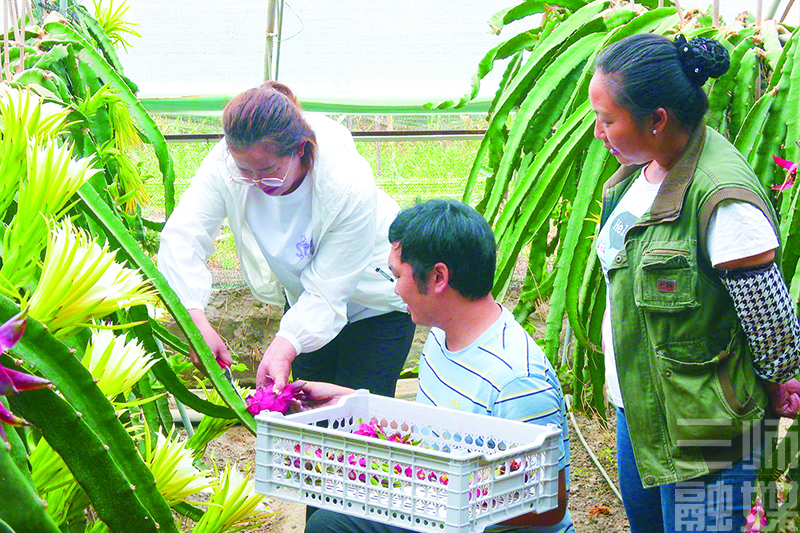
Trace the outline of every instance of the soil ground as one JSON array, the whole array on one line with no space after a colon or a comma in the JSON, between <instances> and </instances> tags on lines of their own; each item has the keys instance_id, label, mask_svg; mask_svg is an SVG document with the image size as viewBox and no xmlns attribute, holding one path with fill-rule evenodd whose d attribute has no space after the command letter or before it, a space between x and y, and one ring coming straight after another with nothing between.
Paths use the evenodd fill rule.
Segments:
<instances>
[{"instance_id":1,"label":"soil ground","mask_svg":"<svg viewBox=\"0 0 800 533\"><path fill-rule=\"evenodd\" d=\"M215 291L206 312L211 322L226 340L233 353L248 366L249 371L233 375L244 383L253 382L253 374L261 355L272 339L282 315L282 309L257 302L246 287L235 287ZM620 532L629 531L628 523L622 506L583 446L571 421L570 425L571 475L571 489L569 507L577 532ZM590 449L613 481L617 480L613 413L606 424L580 413L574 413L575 421ZM209 450L217 463L229 460L243 466L254 461L255 437L241 426L237 426L209 445ZM260 531L279 533L293 533L303 531L305 518L304 505L273 499L269 504L276 513ZM416 338L410 354L407 366L413 366L418 358L428 329L418 327ZM417 383L413 378L401 381L397 396L403 399L413 400Z\"/></svg>"}]
</instances>

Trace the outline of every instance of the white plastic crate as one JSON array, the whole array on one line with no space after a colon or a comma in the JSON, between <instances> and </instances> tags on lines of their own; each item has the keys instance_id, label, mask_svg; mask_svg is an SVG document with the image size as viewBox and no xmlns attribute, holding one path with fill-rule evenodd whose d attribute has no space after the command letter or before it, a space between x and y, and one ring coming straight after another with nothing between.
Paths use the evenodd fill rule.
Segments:
<instances>
[{"instance_id":1,"label":"white plastic crate","mask_svg":"<svg viewBox=\"0 0 800 533\"><path fill-rule=\"evenodd\" d=\"M255 489L260 493L418 531L452 533L481 532L488 526L528 512L542 513L558 506L558 449L561 431L553 425L540 426L382 397L360 390L341 399L337 405L287 416L265 412L256 416L258 430ZM360 424L377 420L387 434L410 433L417 446L353 434Z\"/></svg>"}]
</instances>

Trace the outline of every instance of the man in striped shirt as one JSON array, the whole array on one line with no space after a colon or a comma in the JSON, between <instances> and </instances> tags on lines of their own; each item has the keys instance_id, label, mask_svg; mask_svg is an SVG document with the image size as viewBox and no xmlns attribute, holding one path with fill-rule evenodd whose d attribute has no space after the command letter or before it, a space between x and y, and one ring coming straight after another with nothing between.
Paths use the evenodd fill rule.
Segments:
<instances>
[{"instance_id":1,"label":"man in striped shirt","mask_svg":"<svg viewBox=\"0 0 800 533\"><path fill-rule=\"evenodd\" d=\"M388 231L392 246L388 265L396 280L395 292L403 299L414 323L432 327L421 356L417 401L437 406L538 424L555 424L562 429L563 438L559 458L559 506L541 515L530 513L487 528L487 532L508 531L538 533L561 533L574 531L567 507L569 468L569 446L564 402L557 376L544 354L509 311L495 302L491 294L496 258L494 237L488 224L471 206L451 200L431 200L400 212ZM406 530L320 509L312 515L306 526L306 533L337 532L388 533ZM308 383L303 388L312 399L325 401L353 391L341 387L319 383Z\"/></svg>"}]
</instances>

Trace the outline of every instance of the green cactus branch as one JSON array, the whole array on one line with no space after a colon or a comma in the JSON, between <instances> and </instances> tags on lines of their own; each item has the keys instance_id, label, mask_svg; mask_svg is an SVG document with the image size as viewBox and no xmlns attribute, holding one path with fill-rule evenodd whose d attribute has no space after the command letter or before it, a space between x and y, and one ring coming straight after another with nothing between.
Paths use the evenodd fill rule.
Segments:
<instances>
[{"instance_id":1,"label":"green cactus branch","mask_svg":"<svg viewBox=\"0 0 800 533\"><path fill-rule=\"evenodd\" d=\"M159 531L152 517L138 499L128 480L111 457L109 450L70 405L50 389L41 389L20 394L9 398L13 410L35 425L42 433L43 437L62 458L77 481L86 492L99 516L114 533L155 533Z\"/></svg>"},{"instance_id":2,"label":"green cactus branch","mask_svg":"<svg viewBox=\"0 0 800 533\"><path fill-rule=\"evenodd\" d=\"M134 487L137 496L164 531L177 533L170 509L155 487L155 479L143 462L131 438L116 416L114 409L96 385L91 375L75 357L66 345L53 337L43 325L29 317L25 334L12 351L42 374L53 383L103 443L109 447L109 452L114 461ZM19 312L19 307L12 301L0 295L0 322L7 320Z\"/></svg>"},{"instance_id":3,"label":"green cactus branch","mask_svg":"<svg viewBox=\"0 0 800 533\"><path fill-rule=\"evenodd\" d=\"M163 302L178 324L205 365L210 378L228 405L236 406L238 415L199 398L190 393L169 367L157 347L152 344L146 347L153 355L160 356L160 361L153 367L153 371L160 381L181 401L196 410L222 418L238 417L244 421L253 419L248 413L245 418L246 410L241 399L226 378L188 313L164 278L138 244L129 234L116 213L102 201L93 187L88 184L79 189L79 194L83 200L85 214L103 229L113 248L118 249L127 256L132 267L139 268L143 273L159 291ZM152 342L152 332L143 341ZM137 316L142 320L149 320L146 314ZM250 422L245 424L252 429L254 424Z\"/></svg>"},{"instance_id":4,"label":"green cactus branch","mask_svg":"<svg viewBox=\"0 0 800 533\"><path fill-rule=\"evenodd\" d=\"M230 383L225 379L221 387L216 388L227 404L232 404L232 410L218 406L204 400L198 402L199 398L186 389L184 385L171 369L156 344L150 322L145 309L140 306L131 310L131 318L136 321L145 323L135 326L137 335L149 353L160 357L160 361L153 366L153 372L169 391L175 394L175 389L180 391L176 398L186 398L191 403L183 402L190 407L198 406L209 415L218 418L239 418L255 435L255 426L253 418L246 410L246 406L239 395ZM219 370L218 365L214 359L215 370Z\"/></svg>"},{"instance_id":5,"label":"green cactus branch","mask_svg":"<svg viewBox=\"0 0 800 533\"><path fill-rule=\"evenodd\" d=\"M0 445L0 483L3 493L0 499L0 531L12 531L12 533L60 533L59 528L47 514L43 503L38 496L30 483L19 470L11 457L10 453L4 445Z\"/></svg>"}]
</instances>

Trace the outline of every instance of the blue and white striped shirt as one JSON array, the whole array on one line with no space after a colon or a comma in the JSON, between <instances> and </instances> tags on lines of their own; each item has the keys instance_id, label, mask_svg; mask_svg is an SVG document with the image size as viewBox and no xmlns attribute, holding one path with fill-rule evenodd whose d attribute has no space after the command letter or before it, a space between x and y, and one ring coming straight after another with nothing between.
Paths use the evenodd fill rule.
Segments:
<instances>
[{"instance_id":1,"label":"blue and white striped shirt","mask_svg":"<svg viewBox=\"0 0 800 533\"><path fill-rule=\"evenodd\" d=\"M502 307L502 314L495 323L467 348L453 353L446 348L444 332L436 327L431 329L420 359L419 382L416 400L421 403L542 425L550 423L561 427L563 438L559 453L559 470L564 469L569 487L569 439L565 403L557 376L546 356L508 310ZM556 528L532 528L531 531L572 531L569 512Z\"/></svg>"}]
</instances>

